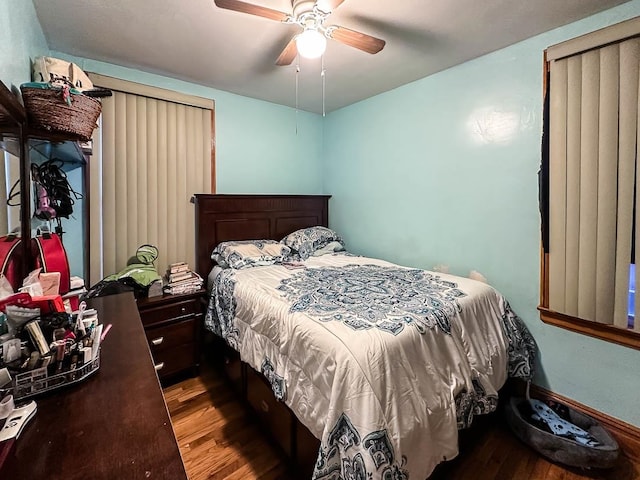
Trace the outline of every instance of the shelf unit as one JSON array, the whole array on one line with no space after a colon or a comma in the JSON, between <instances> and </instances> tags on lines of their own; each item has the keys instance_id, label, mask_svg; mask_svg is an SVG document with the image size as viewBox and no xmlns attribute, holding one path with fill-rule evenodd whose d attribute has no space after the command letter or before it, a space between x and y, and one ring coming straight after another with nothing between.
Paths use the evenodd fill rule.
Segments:
<instances>
[{"instance_id":1,"label":"shelf unit","mask_svg":"<svg viewBox=\"0 0 640 480\"><path fill-rule=\"evenodd\" d=\"M85 197L83 210L80 215L84 226L84 248L83 269L85 278L89 278L89 227L88 214L89 210L88 189L88 164L85 156L78 143L81 139L70 134L62 134L35 129L30 127L26 111L16 95L0 80L0 147L19 158L20 164L20 230L22 239L30 239L31 233L30 163L29 152L33 148L45 157L58 156L68 163L66 170L80 167L84 167L83 186ZM28 273L30 266L30 241L22 241L21 246L21 256L22 260L21 271L23 277Z\"/></svg>"}]
</instances>

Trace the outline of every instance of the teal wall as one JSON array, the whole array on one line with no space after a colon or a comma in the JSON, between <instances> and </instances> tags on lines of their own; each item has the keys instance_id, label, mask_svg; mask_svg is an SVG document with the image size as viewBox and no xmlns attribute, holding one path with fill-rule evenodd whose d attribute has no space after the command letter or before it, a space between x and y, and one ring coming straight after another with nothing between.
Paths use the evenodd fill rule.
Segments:
<instances>
[{"instance_id":1,"label":"teal wall","mask_svg":"<svg viewBox=\"0 0 640 480\"><path fill-rule=\"evenodd\" d=\"M216 176L218 193L322 193L321 163L322 147L322 116L300 111L297 115L294 109L160 76L101 62L69 56L63 53L49 50L31 0L0 0L0 77L8 86L20 84L30 80L30 58L40 55L49 55L74 61L85 70L213 99L216 107L215 123L216 131ZM82 227L74 218L63 223L68 234L65 239L73 273L81 275L83 245L76 240L82 238ZM70 174L70 180L79 182L78 171ZM76 206L78 213L82 207L81 199ZM79 184L73 187L79 189Z\"/></svg>"},{"instance_id":2,"label":"teal wall","mask_svg":"<svg viewBox=\"0 0 640 480\"><path fill-rule=\"evenodd\" d=\"M195 95L214 99L216 107L216 162L217 192L222 193L322 193L321 167L322 147L322 117L316 114L299 111L297 117L294 109L217 90L194 84L101 62L74 57L58 52L50 52L37 18L32 2L27 0L0 0L0 78L9 88L13 83L16 87L30 79L30 59L38 55L50 55L71 60L86 70Z\"/></svg>"},{"instance_id":3,"label":"teal wall","mask_svg":"<svg viewBox=\"0 0 640 480\"><path fill-rule=\"evenodd\" d=\"M510 302L529 327L540 347L540 368L535 383L640 427L640 409L636 400L640 397L640 352L543 324L536 309L539 300L540 226L537 198L537 173L540 161L543 49L553 44L640 14L640 1L635 1L559 29L544 34L334 112L327 116L324 127L324 191L333 195L331 202L331 225L343 234L350 250L407 265L430 268L438 264L449 265L452 273L466 276L472 269L480 271Z\"/></svg>"},{"instance_id":4,"label":"teal wall","mask_svg":"<svg viewBox=\"0 0 640 480\"><path fill-rule=\"evenodd\" d=\"M542 35L332 113L325 118L300 111L295 134L295 113L292 109L161 76L51 51L52 55L76 61L83 69L216 100L217 191L223 193L332 193L331 222L345 237L351 250L418 267L430 268L436 264L448 264L454 274L466 275L471 268L482 272L510 301L532 331L541 349L539 372L536 383L640 427L640 411L635 403L640 393L640 352L542 324L537 313L539 277L539 216L537 208L537 172L540 159L542 50L552 44L640 14L640 0L635 0L620 7ZM0 78L9 85L18 85L29 78L29 57L49 52L31 2L23 0L0 0Z\"/></svg>"},{"instance_id":5,"label":"teal wall","mask_svg":"<svg viewBox=\"0 0 640 480\"><path fill-rule=\"evenodd\" d=\"M38 21L32 1L18 0L0 0L0 78L9 89L13 86L19 87L21 83L30 80L30 57L46 54L49 50L46 40Z\"/></svg>"},{"instance_id":6,"label":"teal wall","mask_svg":"<svg viewBox=\"0 0 640 480\"><path fill-rule=\"evenodd\" d=\"M86 71L98 73L136 82L212 99L215 101L216 165L217 193L322 193L322 116L299 110L297 117L298 126L296 134L296 111L291 108L198 85L111 64L71 56L54 50L50 55L72 61Z\"/></svg>"},{"instance_id":7,"label":"teal wall","mask_svg":"<svg viewBox=\"0 0 640 480\"><path fill-rule=\"evenodd\" d=\"M216 193L322 193L322 116L299 111L297 117L298 126L296 134L296 113L294 109L225 92L190 83L98 61L70 56L61 52L52 51L51 56L66 59L79 65L83 70L215 100L216 160ZM69 221L67 225L70 230L81 232L76 222ZM70 259L70 263L77 264L82 261ZM78 257L83 249L76 249Z\"/></svg>"},{"instance_id":8,"label":"teal wall","mask_svg":"<svg viewBox=\"0 0 640 480\"><path fill-rule=\"evenodd\" d=\"M300 111L297 116L298 128L296 134L296 112L290 108L229 93L186 82L106 63L75 57L53 51L52 56L69 60L79 65L85 71L98 73L136 82L212 99L215 103L216 154L216 193L322 193L321 161L322 147L322 116Z\"/></svg>"}]
</instances>

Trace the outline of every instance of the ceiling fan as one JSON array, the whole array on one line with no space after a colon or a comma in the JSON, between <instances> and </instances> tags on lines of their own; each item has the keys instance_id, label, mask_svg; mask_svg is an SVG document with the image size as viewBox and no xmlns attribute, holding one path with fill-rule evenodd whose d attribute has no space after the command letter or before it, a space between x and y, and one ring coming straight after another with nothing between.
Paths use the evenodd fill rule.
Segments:
<instances>
[{"instance_id":1,"label":"ceiling fan","mask_svg":"<svg viewBox=\"0 0 640 480\"><path fill-rule=\"evenodd\" d=\"M258 16L288 24L297 24L304 30L292 38L277 59L276 65L283 66L290 65L298 53L302 56L308 58L316 58L324 53L327 38L333 39L344 44L372 54L379 53L385 46L384 40L340 26L334 25L324 26L325 21L330 14L346 0L292 0L292 14L238 0L213 0L218 7Z\"/></svg>"}]
</instances>

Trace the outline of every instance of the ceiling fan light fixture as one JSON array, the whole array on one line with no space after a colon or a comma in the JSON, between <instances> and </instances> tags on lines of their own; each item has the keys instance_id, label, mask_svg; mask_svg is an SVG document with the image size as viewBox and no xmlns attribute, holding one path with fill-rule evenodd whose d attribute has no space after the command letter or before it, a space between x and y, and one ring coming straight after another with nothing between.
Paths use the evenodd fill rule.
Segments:
<instances>
[{"instance_id":1,"label":"ceiling fan light fixture","mask_svg":"<svg viewBox=\"0 0 640 480\"><path fill-rule=\"evenodd\" d=\"M296 37L296 44L298 52L302 57L312 59L320 57L325 51L327 42L325 36L317 30L308 28Z\"/></svg>"}]
</instances>

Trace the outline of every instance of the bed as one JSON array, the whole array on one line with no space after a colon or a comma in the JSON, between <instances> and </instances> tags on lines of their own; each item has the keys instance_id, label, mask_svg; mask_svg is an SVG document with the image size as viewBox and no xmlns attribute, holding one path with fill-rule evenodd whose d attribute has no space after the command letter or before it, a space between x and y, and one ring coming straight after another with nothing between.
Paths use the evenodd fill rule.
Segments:
<instances>
[{"instance_id":1,"label":"bed","mask_svg":"<svg viewBox=\"0 0 640 480\"><path fill-rule=\"evenodd\" d=\"M285 429L284 449L299 464L305 451L315 460L312 479L425 479L439 463L458 455L458 430L469 426L476 415L492 412L497 407L498 393L509 376L530 380L536 344L500 293L482 282L395 265L384 261L338 252L298 259L295 265L272 264L240 269L212 267L211 252L222 241L269 239L278 240L299 229L328 225L328 196L196 195L197 270L213 283L204 325L240 355L244 368L239 376L241 393L259 410L269 426L282 426L275 408L255 393L270 389L277 400L296 416ZM306 430L320 441L316 452L300 444ZM262 383L253 383L254 371L261 372Z\"/></svg>"}]
</instances>

